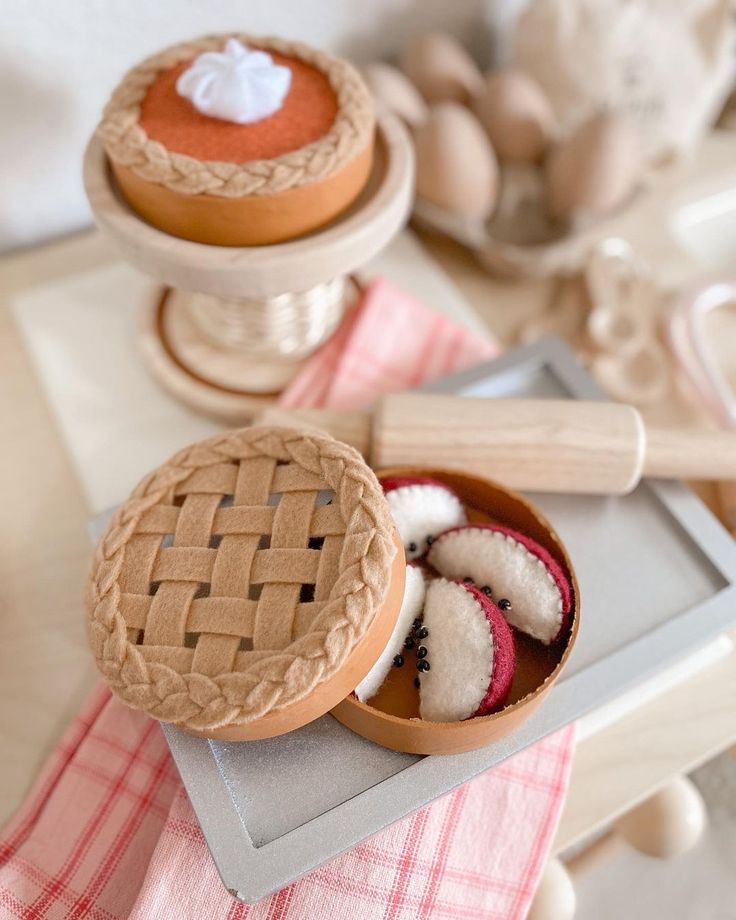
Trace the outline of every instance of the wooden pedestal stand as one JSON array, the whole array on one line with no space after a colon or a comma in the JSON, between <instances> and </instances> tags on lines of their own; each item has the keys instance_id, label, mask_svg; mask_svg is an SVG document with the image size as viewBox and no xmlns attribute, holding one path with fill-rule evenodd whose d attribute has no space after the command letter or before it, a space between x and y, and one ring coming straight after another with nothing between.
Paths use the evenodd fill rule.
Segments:
<instances>
[{"instance_id":1,"label":"wooden pedestal stand","mask_svg":"<svg viewBox=\"0 0 736 920\"><path fill-rule=\"evenodd\" d=\"M99 227L115 241L127 261L166 286L144 310L141 343L145 361L159 382L172 394L196 410L232 422L243 422L270 402L292 378L304 360L335 331L358 292L352 273L385 247L406 221L413 191L413 150L405 128L396 117L384 114L378 117L374 166L368 184L352 207L329 226L307 237L275 245L256 247L219 247L182 240L159 231L137 216L121 197L112 180L102 145L93 137L84 156L84 186Z\"/></svg>"}]
</instances>

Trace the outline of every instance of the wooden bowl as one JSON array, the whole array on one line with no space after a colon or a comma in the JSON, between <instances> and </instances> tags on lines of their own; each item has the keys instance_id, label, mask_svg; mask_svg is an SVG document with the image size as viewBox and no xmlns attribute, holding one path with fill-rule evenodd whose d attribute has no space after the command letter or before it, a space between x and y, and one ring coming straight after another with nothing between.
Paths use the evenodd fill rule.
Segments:
<instances>
[{"instance_id":1,"label":"wooden bowl","mask_svg":"<svg viewBox=\"0 0 736 920\"><path fill-rule=\"evenodd\" d=\"M547 646L519 632L514 631L517 663L508 704L500 711L491 715L454 722L437 723L419 719L419 695L413 684L415 674L411 666L392 670L378 694L367 703L362 703L352 694L340 702L331 712L334 717L360 735L390 749L417 754L453 754L480 748L508 735L530 717L557 680L572 651L578 633L580 610L579 587L571 561L561 541L548 521L532 503L519 494L489 479L444 469L402 467L379 471L379 477L431 477L453 488L465 505L470 521L494 522L508 526L536 540L556 559L570 579L573 591L573 607L571 621L567 634L551 646Z\"/></svg>"}]
</instances>

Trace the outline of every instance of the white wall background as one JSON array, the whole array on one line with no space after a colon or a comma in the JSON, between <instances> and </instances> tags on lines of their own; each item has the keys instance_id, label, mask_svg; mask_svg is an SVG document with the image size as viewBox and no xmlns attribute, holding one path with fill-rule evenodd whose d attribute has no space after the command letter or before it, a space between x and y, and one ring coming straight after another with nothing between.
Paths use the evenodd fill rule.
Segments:
<instances>
[{"instance_id":1,"label":"white wall background","mask_svg":"<svg viewBox=\"0 0 736 920\"><path fill-rule=\"evenodd\" d=\"M491 47L484 9L495 0L251 0L0 0L0 249L9 249L42 241L88 225L91 220L82 189L80 167L83 150L109 94L125 70L140 59L169 44L210 32L242 29L257 34L276 33L306 41L364 61L377 57L392 57L410 34L440 25L455 33L483 60Z\"/></svg>"}]
</instances>

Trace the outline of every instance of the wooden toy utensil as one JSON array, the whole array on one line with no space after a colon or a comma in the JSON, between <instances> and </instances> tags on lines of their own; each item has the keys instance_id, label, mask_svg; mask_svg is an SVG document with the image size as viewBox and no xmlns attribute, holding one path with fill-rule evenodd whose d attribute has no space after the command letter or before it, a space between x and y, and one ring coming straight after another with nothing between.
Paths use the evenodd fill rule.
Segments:
<instances>
[{"instance_id":1,"label":"wooden toy utensil","mask_svg":"<svg viewBox=\"0 0 736 920\"><path fill-rule=\"evenodd\" d=\"M653 428L645 424L639 412L631 406L617 403L558 400L492 399L409 393L384 396L377 404L372 415L344 411L267 409L256 423L302 425L322 428L359 448L375 468L428 463L493 477L511 488L541 491L619 495L632 491L643 476L700 479L736 479L736 432Z\"/></svg>"}]
</instances>

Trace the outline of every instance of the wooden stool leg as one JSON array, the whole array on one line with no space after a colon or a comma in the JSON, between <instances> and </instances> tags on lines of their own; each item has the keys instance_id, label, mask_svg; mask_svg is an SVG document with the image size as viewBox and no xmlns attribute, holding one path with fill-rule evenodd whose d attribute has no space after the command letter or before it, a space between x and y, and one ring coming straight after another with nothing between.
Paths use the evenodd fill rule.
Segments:
<instances>
[{"instance_id":1,"label":"wooden stool leg","mask_svg":"<svg viewBox=\"0 0 736 920\"><path fill-rule=\"evenodd\" d=\"M550 858L543 872L526 920L573 920L576 909L576 897L572 879L565 865L558 858Z\"/></svg>"},{"instance_id":2,"label":"wooden stool leg","mask_svg":"<svg viewBox=\"0 0 736 920\"><path fill-rule=\"evenodd\" d=\"M676 777L656 793L618 819L611 829L564 862L552 857L545 868L528 915L529 920L572 920L575 910L574 880L617 855L628 845L645 855L662 859L671 858L685 853L694 847L702 836L707 820L704 802L698 790L687 777Z\"/></svg>"},{"instance_id":3,"label":"wooden stool leg","mask_svg":"<svg viewBox=\"0 0 736 920\"><path fill-rule=\"evenodd\" d=\"M615 825L616 832L638 851L650 856L666 859L682 854L693 848L701 837L707 821L705 806L702 797L692 781L685 777L677 777L651 797L620 818Z\"/></svg>"}]
</instances>

